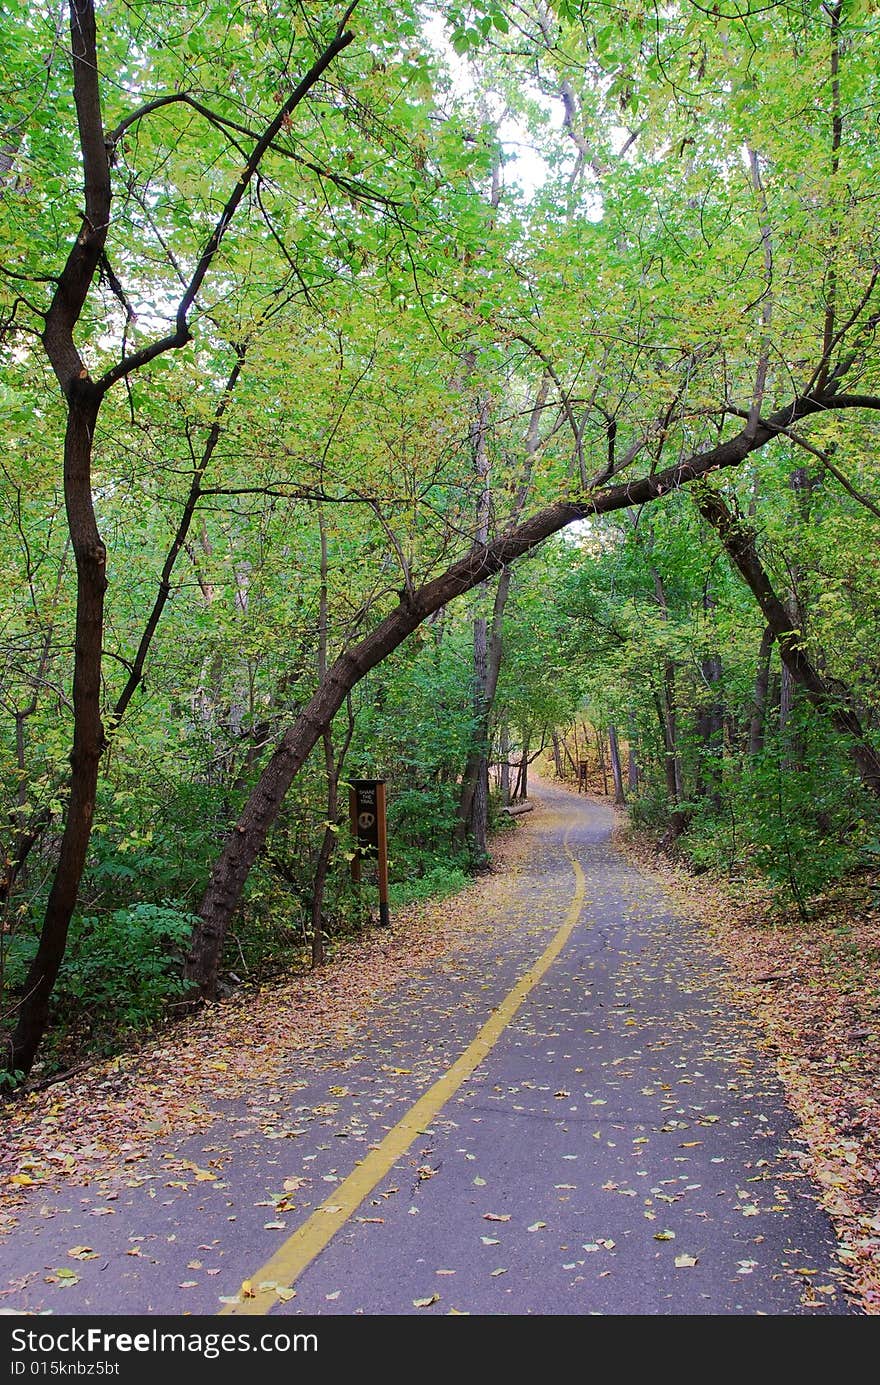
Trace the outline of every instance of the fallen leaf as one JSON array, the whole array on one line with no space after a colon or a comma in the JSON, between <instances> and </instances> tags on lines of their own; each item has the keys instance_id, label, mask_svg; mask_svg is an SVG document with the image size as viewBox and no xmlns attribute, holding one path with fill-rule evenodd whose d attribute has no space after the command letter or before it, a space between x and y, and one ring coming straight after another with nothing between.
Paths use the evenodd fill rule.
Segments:
<instances>
[{"instance_id":1,"label":"fallen leaf","mask_svg":"<svg viewBox=\"0 0 880 1385\"><path fill-rule=\"evenodd\" d=\"M676 1268L694 1267L698 1262L698 1258L687 1254L681 1254L675 1257L674 1263Z\"/></svg>"},{"instance_id":2,"label":"fallen leaf","mask_svg":"<svg viewBox=\"0 0 880 1385\"><path fill-rule=\"evenodd\" d=\"M511 1219L511 1214L497 1214L489 1212L489 1213L483 1214L483 1219L495 1222L509 1222Z\"/></svg>"},{"instance_id":3,"label":"fallen leaf","mask_svg":"<svg viewBox=\"0 0 880 1385\"><path fill-rule=\"evenodd\" d=\"M660 1241L670 1241L675 1239L675 1233L668 1230L663 1230L654 1234L654 1239Z\"/></svg>"},{"instance_id":4,"label":"fallen leaf","mask_svg":"<svg viewBox=\"0 0 880 1385\"><path fill-rule=\"evenodd\" d=\"M413 1300L413 1306L417 1308L426 1308L439 1301L440 1295L435 1293L430 1296Z\"/></svg>"}]
</instances>

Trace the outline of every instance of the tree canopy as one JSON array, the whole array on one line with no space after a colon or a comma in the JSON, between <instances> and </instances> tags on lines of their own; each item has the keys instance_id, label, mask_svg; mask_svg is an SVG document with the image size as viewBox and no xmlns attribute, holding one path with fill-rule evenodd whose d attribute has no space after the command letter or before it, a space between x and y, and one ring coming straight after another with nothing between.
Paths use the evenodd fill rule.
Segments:
<instances>
[{"instance_id":1,"label":"tree canopy","mask_svg":"<svg viewBox=\"0 0 880 1385\"><path fill-rule=\"evenodd\" d=\"M4 344L1 566L2 998L12 1079L30 1069L59 996L93 992L96 953L153 958L155 996L215 995L234 919L247 920L237 945L245 966L281 956L300 935L322 935L348 906L343 786L352 773L391 777L401 885L474 864L491 768L528 756L581 715L625 742L634 760L632 794L695 844L695 858L737 860L744 832L755 856L803 896L822 875L779 864L785 833L819 844L829 871L851 862L843 841L869 842L880 775L877 751L876 575L878 379L878 19L869 0L828 3L472 3L122 3L73 0L63 8L8 0L0 78L0 332Z\"/></svg>"}]
</instances>

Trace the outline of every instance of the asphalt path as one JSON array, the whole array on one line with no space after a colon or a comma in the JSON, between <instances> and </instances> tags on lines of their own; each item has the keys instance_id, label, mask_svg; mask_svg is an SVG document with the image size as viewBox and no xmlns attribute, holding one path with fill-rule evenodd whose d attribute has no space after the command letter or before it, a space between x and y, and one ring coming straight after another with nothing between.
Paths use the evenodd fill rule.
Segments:
<instances>
[{"instance_id":1,"label":"asphalt path","mask_svg":"<svg viewBox=\"0 0 880 1385\"><path fill-rule=\"evenodd\" d=\"M822 1208L780 1084L753 1018L728 998L723 967L693 923L680 918L668 896L611 848L611 811L585 798L543 785L529 832L533 853L471 945L414 972L408 985L378 997L345 1039L291 1065L280 1082L256 1084L245 1100L228 1101L210 1131L182 1141L162 1140L135 1175L34 1199L1 1249L6 1312L120 1315L591 1315L822 1315L854 1312L843 1289L832 1226Z\"/></svg>"}]
</instances>

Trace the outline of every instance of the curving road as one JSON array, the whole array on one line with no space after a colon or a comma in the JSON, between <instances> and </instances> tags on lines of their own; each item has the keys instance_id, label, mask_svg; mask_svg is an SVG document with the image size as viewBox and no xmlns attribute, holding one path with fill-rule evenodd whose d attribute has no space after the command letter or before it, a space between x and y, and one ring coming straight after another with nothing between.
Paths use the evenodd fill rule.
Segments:
<instances>
[{"instance_id":1,"label":"curving road","mask_svg":"<svg viewBox=\"0 0 880 1385\"><path fill-rule=\"evenodd\" d=\"M111 1192L114 1215L95 1218L95 1193L74 1187L47 1216L35 1206L3 1248L7 1310L62 1311L45 1271L65 1264L66 1249L83 1242L93 1250L64 1294L65 1314L476 1315L805 1315L851 1313L834 1256L835 1237L808 1174L781 1088L749 1016L723 998L722 965L662 892L611 849L609 809L542 784L528 868L514 876L468 948L417 973L405 988L379 998L350 1036L229 1109L206 1136L157 1148L151 1174ZM223 1171L215 1182L163 1178L168 1159Z\"/></svg>"}]
</instances>

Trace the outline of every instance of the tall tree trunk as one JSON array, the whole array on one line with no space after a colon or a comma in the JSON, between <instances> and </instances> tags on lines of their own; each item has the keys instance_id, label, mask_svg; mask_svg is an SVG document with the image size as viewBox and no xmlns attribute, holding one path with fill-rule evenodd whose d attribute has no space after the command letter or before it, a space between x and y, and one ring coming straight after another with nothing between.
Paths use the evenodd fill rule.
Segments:
<instances>
[{"instance_id":1,"label":"tall tree trunk","mask_svg":"<svg viewBox=\"0 0 880 1385\"><path fill-rule=\"evenodd\" d=\"M680 806L684 798L682 771L678 743L678 717L675 662L667 656L664 660L661 723L663 728L665 776L670 808L670 823L664 840L671 844L687 827L687 816ZM667 596L661 573L652 568L656 600L666 622L669 618Z\"/></svg>"},{"instance_id":2,"label":"tall tree trunk","mask_svg":"<svg viewBox=\"0 0 880 1385\"><path fill-rule=\"evenodd\" d=\"M483 865L487 852L488 808L488 727L494 690L489 697L488 630L486 617L478 614L473 621L473 673L472 702L474 727L471 746L464 772L459 802L456 841L461 844L469 833L475 864ZM478 400L476 420L471 430L474 473L479 483L476 508L475 541L484 545L488 542L491 501L489 478L490 462L488 446L489 400L484 396Z\"/></svg>"},{"instance_id":3,"label":"tall tree trunk","mask_svg":"<svg viewBox=\"0 0 880 1385\"><path fill-rule=\"evenodd\" d=\"M758 755L763 748L766 710L770 677L770 656L775 637L769 624L763 631L759 649L748 737L748 753L751 758Z\"/></svg>"},{"instance_id":4,"label":"tall tree trunk","mask_svg":"<svg viewBox=\"0 0 880 1385\"><path fill-rule=\"evenodd\" d=\"M51 993L62 961L92 829L99 765L104 745L101 699L103 614L106 585L106 552L97 526L92 497L91 470L93 438L101 403L112 386L163 354L184 347L191 341L188 317L229 226L265 154L291 114L354 35L345 29L352 10L348 9L333 38L257 140L205 244L176 311L174 331L115 362L97 382L93 381L76 345L75 333L96 271L104 256L111 211L110 156L127 123L114 136L105 132L102 114L94 0L68 0L74 96L84 191L83 221L55 283L53 297L45 316L42 343L67 406L64 458L64 493L69 533L77 574L73 690L74 725L69 796L57 864L47 902L39 945L25 981L24 995L5 1058L12 1072L29 1072L46 1027Z\"/></svg>"},{"instance_id":5,"label":"tall tree trunk","mask_svg":"<svg viewBox=\"0 0 880 1385\"><path fill-rule=\"evenodd\" d=\"M494 599L491 632L487 634L486 620L474 622L474 667L475 677L474 710L476 724L474 742L465 767L460 794L456 840L462 844L469 828L473 838L475 858L479 861L485 858L488 811L488 760L491 714L497 689L503 653L503 618L512 576L508 567L500 575Z\"/></svg>"},{"instance_id":6,"label":"tall tree trunk","mask_svg":"<svg viewBox=\"0 0 880 1385\"><path fill-rule=\"evenodd\" d=\"M609 748L614 789L614 803L618 806L625 806L625 797L623 785L623 779L616 726L612 723L608 728L609 742Z\"/></svg>"},{"instance_id":7,"label":"tall tree trunk","mask_svg":"<svg viewBox=\"0 0 880 1385\"><path fill-rule=\"evenodd\" d=\"M311 910L312 936L312 968L320 966L324 959L323 904L325 885L334 849L336 834L334 830L338 813L338 777L335 769L332 724L331 720L325 727L322 735L326 786L326 824L313 878ZM317 506L320 542L320 571L317 669L319 681L326 676L328 660L328 553L326 526L324 521L323 506Z\"/></svg>"},{"instance_id":8,"label":"tall tree trunk","mask_svg":"<svg viewBox=\"0 0 880 1385\"><path fill-rule=\"evenodd\" d=\"M754 532L737 516L733 514L721 496L709 487L702 487L696 498L700 512L716 531L730 559L752 591L778 644L783 665L811 703L849 742L851 756L865 786L880 797L880 754L867 740L851 696L845 689L831 689L819 674L803 647L801 631L794 624L785 606L776 594L758 555Z\"/></svg>"},{"instance_id":9,"label":"tall tree trunk","mask_svg":"<svg viewBox=\"0 0 880 1385\"><path fill-rule=\"evenodd\" d=\"M513 801L521 801L527 797L528 785L529 750L531 737L531 729L527 727L523 732L523 738L521 752L514 789L512 797Z\"/></svg>"},{"instance_id":10,"label":"tall tree trunk","mask_svg":"<svg viewBox=\"0 0 880 1385\"><path fill-rule=\"evenodd\" d=\"M510 753L509 732L509 725L506 716L502 719L499 737L500 776L500 789L503 807L510 803L510 770L509 757Z\"/></svg>"},{"instance_id":11,"label":"tall tree trunk","mask_svg":"<svg viewBox=\"0 0 880 1385\"><path fill-rule=\"evenodd\" d=\"M73 694L74 724L69 795L58 859L47 902L38 948L28 972L6 1060L11 1071L29 1072L47 1024L50 997L63 957L91 833L100 760L104 745L101 699L104 594L106 590L106 551L98 528L92 499L91 470L93 437L103 394L91 379L77 349L73 335L106 241L111 199L109 158L104 142L97 64L95 16L92 0L70 0L70 27L75 99L83 167L85 206L82 229L66 261L45 319L43 345L68 406L64 451L64 495L70 541L76 563L77 597L75 621Z\"/></svg>"},{"instance_id":12,"label":"tall tree trunk","mask_svg":"<svg viewBox=\"0 0 880 1385\"><path fill-rule=\"evenodd\" d=\"M720 790L721 772L719 756L723 745L725 710L714 691L721 678L722 670L719 656L713 655L701 660L700 667L704 688L703 696L695 717L695 731L700 754L696 785L696 794L709 796L716 810L721 808Z\"/></svg>"},{"instance_id":13,"label":"tall tree trunk","mask_svg":"<svg viewBox=\"0 0 880 1385\"><path fill-rule=\"evenodd\" d=\"M106 590L106 553L95 518L91 494L91 446L100 400L93 390L79 388L70 403L65 448L65 495L69 527L77 574L73 695L74 725L69 796L58 859L47 903L37 951L28 970L8 1056L9 1070L28 1073L47 1025L50 998L62 962L91 834L100 761L104 746L104 732L100 709L104 595Z\"/></svg>"},{"instance_id":14,"label":"tall tree trunk","mask_svg":"<svg viewBox=\"0 0 880 1385\"><path fill-rule=\"evenodd\" d=\"M455 841L462 845L469 831L473 840L475 861L480 864L487 858L488 796L488 760L491 718L503 653L503 619L511 582L511 571L507 567L500 574L493 605L491 635L487 636L486 619L478 618L474 624L474 740L463 774ZM525 442L524 464L519 486L511 511L510 522L515 523L525 505L535 457L540 445L540 424L550 387L550 376L544 373L531 409ZM489 461L487 442L488 424L488 403L482 400L473 436L474 468L477 476L485 478L485 485L479 497L476 538L479 543L487 543L491 508L491 494L488 481Z\"/></svg>"},{"instance_id":15,"label":"tall tree trunk","mask_svg":"<svg viewBox=\"0 0 880 1385\"><path fill-rule=\"evenodd\" d=\"M628 751L627 786L630 794L634 795L638 793L639 785L639 770L637 746L637 730L634 716L630 716L628 723Z\"/></svg>"},{"instance_id":16,"label":"tall tree trunk","mask_svg":"<svg viewBox=\"0 0 880 1385\"><path fill-rule=\"evenodd\" d=\"M558 733L554 728L551 734L551 739L556 779L561 781L564 777L564 770L561 755L560 741Z\"/></svg>"},{"instance_id":17,"label":"tall tree trunk","mask_svg":"<svg viewBox=\"0 0 880 1385\"><path fill-rule=\"evenodd\" d=\"M602 778L603 794L608 797L608 781L604 739L604 729L597 726L596 731L598 768ZM586 738L586 727L585 730L585 740Z\"/></svg>"}]
</instances>

